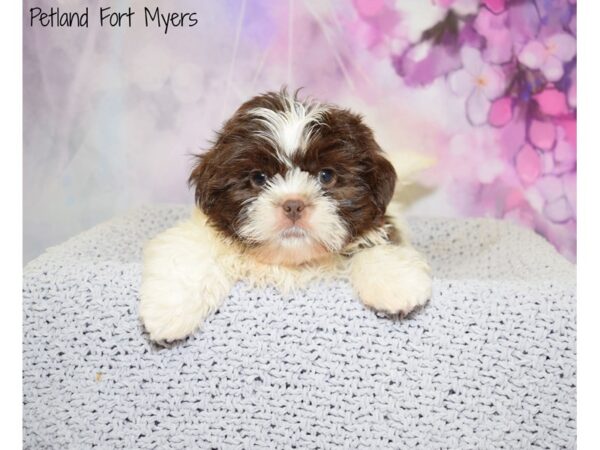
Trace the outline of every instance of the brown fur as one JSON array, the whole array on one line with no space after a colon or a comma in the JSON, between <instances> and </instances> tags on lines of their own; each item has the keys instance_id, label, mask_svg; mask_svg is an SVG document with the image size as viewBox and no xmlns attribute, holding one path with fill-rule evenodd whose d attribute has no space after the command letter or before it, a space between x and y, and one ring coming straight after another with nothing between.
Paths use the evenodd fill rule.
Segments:
<instances>
[{"instance_id":1,"label":"brown fur","mask_svg":"<svg viewBox=\"0 0 600 450\"><path fill-rule=\"evenodd\" d=\"M292 161L294 165L315 176L324 168L334 169L336 178L332 186L323 188L324 194L336 199L339 209L339 213L349 230L348 244L371 230L383 226L386 208L392 197L396 181L396 173L376 142L370 128L364 124L360 116L348 110L329 105L321 124L317 125L312 138L305 152L296 152ZM284 175L288 167L277 159L275 150L255 134L264 127L261 123L246 114L251 108L263 107L281 112L285 107L281 96L287 94L272 92L255 97L243 104L224 125L210 150L199 156L189 179L190 185L194 187L196 202L216 229L243 244L250 245L237 234L236 229L240 224L242 205L257 195L261 188L254 185L250 179L251 171L259 170L270 176L280 173Z\"/></svg>"}]
</instances>

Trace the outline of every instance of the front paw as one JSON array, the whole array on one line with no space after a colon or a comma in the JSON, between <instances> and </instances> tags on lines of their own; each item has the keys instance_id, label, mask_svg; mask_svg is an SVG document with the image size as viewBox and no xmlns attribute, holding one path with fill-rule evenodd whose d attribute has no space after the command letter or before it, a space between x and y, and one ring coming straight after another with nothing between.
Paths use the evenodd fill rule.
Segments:
<instances>
[{"instance_id":1,"label":"front paw","mask_svg":"<svg viewBox=\"0 0 600 450\"><path fill-rule=\"evenodd\" d=\"M144 252L144 265L141 284L139 313L142 321L152 340L157 341L170 341L184 338L193 333L213 311L217 309L231 288L232 282L219 264L209 243L203 240L191 223L184 223L164 232L148 243Z\"/></svg>"},{"instance_id":2,"label":"front paw","mask_svg":"<svg viewBox=\"0 0 600 450\"><path fill-rule=\"evenodd\" d=\"M352 283L360 299L366 306L392 314L400 314L404 316L417 307L425 304L431 295L431 279L429 267L422 255L412 248L392 245L384 245L366 249L353 256L351 271L351 277Z\"/></svg>"},{"instance_id":3,"label":"front paw","mask_svg":"<svg viewBox=\"0 0 600 450\"><path fill-rule=\"evenodd\" d=\"M159 279L144 279L141 290L140 317L152 341L171 341L184 338L193 333L220 304L220 298L213 297L205 290L196 285L187 285L180 280Z\"/></svg>"}]
</instances>

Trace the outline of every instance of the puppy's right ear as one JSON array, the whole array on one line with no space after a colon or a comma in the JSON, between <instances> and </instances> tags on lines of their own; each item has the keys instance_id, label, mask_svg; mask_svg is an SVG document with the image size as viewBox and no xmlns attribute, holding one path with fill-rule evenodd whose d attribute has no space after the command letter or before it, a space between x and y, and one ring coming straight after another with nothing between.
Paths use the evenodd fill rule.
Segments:
<instances>
[{"instance_id":1,"label":"puppy's right ear","mask_svg":"<svg viewBox=\"0 0 600 450\"><path fill-rule=\"evenodd\" d=\"M212 149L205 153L196 156L196 163L192 171L188 180L188 185L194 188L196 204L205 212L209 212L216 202L216 166L214 161L214 152Z\"/></svg>"}]
</instances>

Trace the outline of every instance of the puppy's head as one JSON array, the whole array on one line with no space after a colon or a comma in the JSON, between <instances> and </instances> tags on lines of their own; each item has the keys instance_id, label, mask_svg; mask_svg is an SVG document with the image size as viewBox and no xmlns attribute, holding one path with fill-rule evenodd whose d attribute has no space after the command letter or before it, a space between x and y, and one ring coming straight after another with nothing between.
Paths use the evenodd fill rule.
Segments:
<instances>
[{"instance_id":1,"label":"puppy's head","mask_svg":"<svg viewBox=\"0 0 600 450\"><path fill-rule=\"evenodd\" d=\"M339 251L371 231L382 226L386 208L392 197L397 175L374 139L372 131L364 124L359 116L347 110L290 95L285 90L278 93L269 93L255 97L243 104L225 124L211 149L199 157L189 181L194 188L197 203L214 227L246 248L265 263L296 265Z\"/></svg>"}]
</instances>

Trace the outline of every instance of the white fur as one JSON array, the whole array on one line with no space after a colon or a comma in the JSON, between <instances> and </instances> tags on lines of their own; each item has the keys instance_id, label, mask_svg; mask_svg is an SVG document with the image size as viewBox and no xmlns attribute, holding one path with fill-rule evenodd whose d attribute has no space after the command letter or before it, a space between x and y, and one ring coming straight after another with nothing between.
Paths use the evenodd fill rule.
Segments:
<instances>
[{"instance_id":1,"label":"white fur","mask_svg":"<svg viewBox=\"0 0 600 450\"><path fill-rule=\"evenodd\" d=\"M431 281L427 264L422 256L408 244L400 246L385 244L361 250L349 258L336 253L327 253L322 258L296 266L263 263L251 252L247 252L235 242L220 235L208 223L204 214L196 209L191 219L163 232L147 244L144 254L144 265L141 292L140 315L152 339L156 341L180 339L194 332L203 322L207 316L219 307L235 281L245 280L257 286L273 285L285 292L313 281L334 277L349 279L363 302L373 308L393 313L400 312L407 313L415 307L425 303L431 293Z\"/></svg>"},{"instance_id":2,"label":"white fur","mask_svg":"<svg viewBox=\"0 0 600 450\"><path fill-rule=\"evenodd\" d=\"M144 262L141 291L140 315L153 340L173 340L182 338L192 333L205 318L218 307L231 288L233 279L219 262L220 253L217 246L211 241L215 238L214 233L206 233L206 228L196 226L192 221L187 221L160 234L146 245L144 252Z\"/></svg>"},{"instance_id":3,"label":"white fur","mask_svg":"<svg viewBox=\"0 0 600 450\"><path fill-rule=\"evenodd\" d=\"M272 179L258 197L249 202L243 214L244 218L238 231L240 235L250 241L266 246L271 247L273 252L296 252L307 246L320 246L331 252L338 252L347 238L348 232L337 212L337 207L334 200L329 197L324 196L318 182L315 177L295 167L286 173L284 177L278 174ZM282 239L282 233L288 225L282 228L281 213L281 206L284 201L292 198L299 198L306 204L302 220L304 236L293 239Z\"/></svg>"},{"instance_id":4,"label":"white fur","mask_svg":"<svg viewBox=\"0 0 600 450\"><path fill-rule=\"evenodd\" d=\"M422 255L409 246L381 245L361 250L352 257L350 275L352 284L358 295L364 304L377 310L394 314L398 313L407 314L415 308L426 303L431 294L431 286L430 269Z\"/></svg>"},{"instance_id":5,"label":"white fur","mask_svg":"<svg viewBox=\"0 0 600 450\"><path fill-rule=\"evenodd\" d=\"M276 150L279 159L289 165L290 159L296 151L304 151L310 140L313 127L321 122L322 114L327 110L326 106L316 102L300 102L288 95L282 97L285 107L284 111L274 111L268 108L255 108L248 112L265 126L265 131L259 132L259 136L269 142Z\"/></svg>"}]
</instances>

